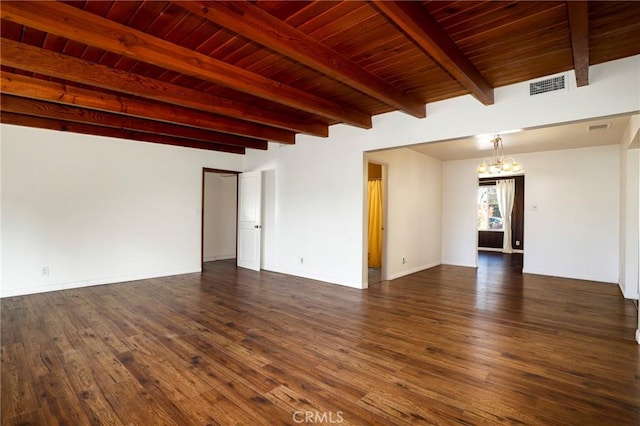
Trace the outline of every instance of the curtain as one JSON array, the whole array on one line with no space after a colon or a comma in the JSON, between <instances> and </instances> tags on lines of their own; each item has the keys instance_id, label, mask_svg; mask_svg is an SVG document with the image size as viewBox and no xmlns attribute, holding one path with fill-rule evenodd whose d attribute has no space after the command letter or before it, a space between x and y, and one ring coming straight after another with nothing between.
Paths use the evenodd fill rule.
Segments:
<instances>
[{"instance_id":1,"label":"curtain","mask_svg":"<svg viewBox=\"0 0 640 426\"><path fill-rule=\"evenodd\" d=\"M381 268L382 235L382 184L381 180L372 180L368 182L368 266L374 268Z\"/></svg>"},{"instance_id":2,"label":"curtain","mask_svg":"<svg viewBox=\"0 0 640 426\"><path fill-rule=\"evenodd\" d=\"M496 190L498 203L498 207L501 213L503 220L503 229L504 233L503 240L503 253L513 253L511 242L512 238L511 219L511 215L514 203L515 193L515 179L509 179L507 180L498 180L496 184Z\"/></svg>"}]
</instances>

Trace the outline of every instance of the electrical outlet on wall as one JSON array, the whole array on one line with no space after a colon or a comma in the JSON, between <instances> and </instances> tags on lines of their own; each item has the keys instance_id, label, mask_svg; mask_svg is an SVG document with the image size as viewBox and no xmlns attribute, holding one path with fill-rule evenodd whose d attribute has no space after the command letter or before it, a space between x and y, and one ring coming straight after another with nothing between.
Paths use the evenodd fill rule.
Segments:
<instances>
[{"instance_id":1,"label":"electrical outlet on wall","mask_svg":"<svg viewBox=\"0 0 640 426\"><path fill-rule=\"evenodd\" d=\"M41 268L41 275L44 276L49 276L49 267L47 266L45 266Z\"/></svg>"},{"instance_id":2,"label":"electrical outlet on wall","mask_svg":"<svg viewBox=\"0 0 640 426\"><path fill-rule=\"evenodd\" d=\"M406 258L404 257L402 257L402 264L406 264Z\"/></svg>"},{"instance_id":3,"label":"electrical outlet on wall","mask_svg":"<svg viewBox=\"0 0 640 426\"><path fill-rule=\"evenodd\" d=\"M521 244L519 240L516 240L515 244L516 246L520 246L520 244Z\"/></svg>"}]
</instances>

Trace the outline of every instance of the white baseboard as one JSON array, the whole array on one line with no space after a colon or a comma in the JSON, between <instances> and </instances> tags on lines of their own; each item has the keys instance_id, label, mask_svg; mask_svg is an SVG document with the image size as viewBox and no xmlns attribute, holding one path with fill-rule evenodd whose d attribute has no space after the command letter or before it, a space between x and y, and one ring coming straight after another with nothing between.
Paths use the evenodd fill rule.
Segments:
<instances>
[{"instance_id":1,"label":"white baseboard","mask_svg":"<svg viewBox=\"0 0 640 426\"><path fill-rule=\"evenodd\" d=\"M7 289L3 288L0 292L0 298L19 296L46 292L63 290L86 287L101 285L118 283L148 279L201 272L200 268L195 269L191 269L167 271L121 276L61 283L57 283L35 286L29 286Z\"/></svg>"},{"instance_id":2,"label":"white baseboard","mask_svg":"<svg viewBox=\"0 0 640 426\"><path fill-rule=\"evenodd\" d=\"M556 273L552 273L545 271L540 270L532 269L528 267L524 266L522 272L524 274L529 274L545 276L563 278L573 279L575 280L592 281L610 284L614 284L619 285L617 281L612 280L600 277L579 276L575 275L563 275Z\"/></svg>"},{"instance_id":3,"label":"white baseboard","mask_svg":"<svg viewBox=\"0 0 640 426\"><path fill-rule=\"evenodd\" d=\"M625 299L638 300L640 295L637 289L633 289L630 291L625 292L625 288L624 283L619 282L618 285L622 294Z\"/></svg>"},{"instance_id":4,"label":"white baseboard","mask_svg":"<svg viewBox=\"0 0 640 426\"><path fill-rule=\"evenodd\" d=\"M398 272L387 277L388 280L392 280L415 273L438 266L442 263L436 262L431 264L423 265L406 270Z\"/></svg>"},{"instance_id":5,"label":"white baseboard","mask_svg":"<svg viewBox=\"0 0 640 426\"><path fill-rule=\"evenodd\" d=\"M273 264L270 264L261 266L261 270L281 274L293 276L320 282L325 284L336 285L359 289L367 288L362 286L362 283L356 282L347 282L339 280L334 277L328 276L310 271L304 271L300 269L289 269L277 267Z\"/></svg>"},{"instance_id":6,"label":"white baseboard","mask_svg":"<svg viewBox=\"0 0 640 426\"><path fill-rule=\"evenodd\" d=\"M504 249L498 248L492 248L482 247L478 247L477 250L479 251L498 252L502 252L503 250ZM513 249L512 252L515 253L523 254L524 252L524 250L518 249Z\"/></svg>"},{"instance_id":7,"label":"white baseboard","mask_svg":"<svg viewBox=\"0 0 640 426\"><path fill-rule=\"evenodd\" d=\"M205 262L222 260L234 259L236 257L235 254L228 254L224 255L218 255L206 257L204 257L204 260Z\"/></svg>"},{"instance_id":8,"label":"white baseboard","mask_svg":"<svg viewBox=\"0 0 640 426\"><path fill-rule=\"evenodd\" d=\"M478 265L476 264L472 264L460 263L444 261L443 260L442 265L461 267L465 267L477 269L478 267Z\"/></svg>"}]
</instances>

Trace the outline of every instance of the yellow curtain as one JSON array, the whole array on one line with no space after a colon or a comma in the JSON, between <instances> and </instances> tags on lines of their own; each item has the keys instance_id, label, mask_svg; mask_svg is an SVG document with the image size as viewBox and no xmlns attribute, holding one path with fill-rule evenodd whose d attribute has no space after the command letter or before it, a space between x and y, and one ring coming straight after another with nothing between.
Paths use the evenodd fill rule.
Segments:
<instances>
[{"instance_id":1,"label":"yellow curtain","mask_svg":"<svg viewBox=\"0 0 640 426\"><path fill-rule=\"evenodd\" d=\"M368 266L374 268L381 268L382 235L382 186L380 180L370 180L368 184Z\"/></svg>"}]
</instances>

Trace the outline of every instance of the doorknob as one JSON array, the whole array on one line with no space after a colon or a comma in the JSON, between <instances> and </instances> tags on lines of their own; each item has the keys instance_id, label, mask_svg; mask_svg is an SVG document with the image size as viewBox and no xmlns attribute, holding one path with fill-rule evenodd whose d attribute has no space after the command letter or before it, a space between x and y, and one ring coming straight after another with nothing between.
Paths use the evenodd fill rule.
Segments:
<instances>
[{"instance_id":1,"label":"doorknob","mask_svg":"<svg viewBox=\"0 0 640 426\"><path fill-rule=\"evenodd\" d=\"M254 228L259 229L261 228L261 225L254 225Z\"/></svg>"}]
</instances>

